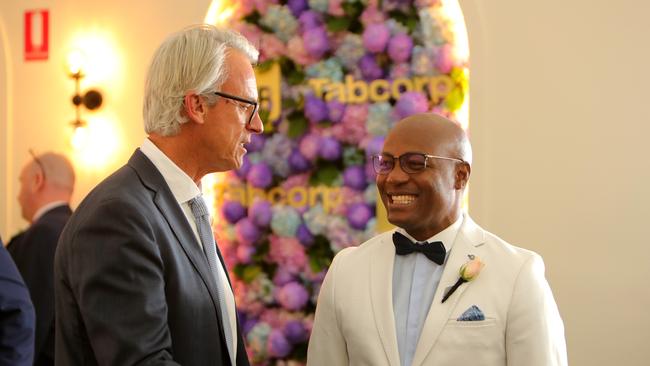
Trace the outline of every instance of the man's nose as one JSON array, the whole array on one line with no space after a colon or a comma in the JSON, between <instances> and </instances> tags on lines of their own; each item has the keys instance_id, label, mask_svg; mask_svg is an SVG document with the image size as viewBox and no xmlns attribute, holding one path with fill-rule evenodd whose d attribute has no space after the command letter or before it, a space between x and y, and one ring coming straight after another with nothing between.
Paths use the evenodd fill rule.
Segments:
<instances>
[{"instance_id":1,"label":"man's nose","mask_svg":"<svg viewBox=\"0 0 650 366\"><path fill-rule=\"evenodd\" d=\"M253 133L261 134L264 130L264 125L259 114L259 111L256 111L255 114L249 124L248 123L246 129L250 131Z\"/></svg>"}]
</instances>

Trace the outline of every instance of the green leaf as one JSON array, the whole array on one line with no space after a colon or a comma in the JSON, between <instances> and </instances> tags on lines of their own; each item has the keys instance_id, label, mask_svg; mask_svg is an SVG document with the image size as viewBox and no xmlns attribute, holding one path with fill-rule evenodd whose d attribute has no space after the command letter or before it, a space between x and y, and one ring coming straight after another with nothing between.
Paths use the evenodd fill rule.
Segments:
<instances>
[{"instance_id":1,"label":"green leaf","mask_svg":"<svg viewBox=\"0 0 650 366\"><path fill-rule=\"evenodd\" d=\"M311 177L310 181L310 185L315 186L322 184L328 186L333 186L339 177L340 173L340 168L334 164L330 163L322 163L317 164L316 173Z\"/></svg>"},{"instance_id":2,"label":"green leaf","mask_svg":"<svg viewBox=\"0 0 650 366\"><path fill-rule=\"evenodd\" d=\"M331 17L326 20L327 29L331 32L339 32L345 30L349 28L351 23L351 19L346 17Z\"/></svg>"},{"instance_id":3,"label":"green leaf","mask_svg":"<svg viewBox=\"0 0 650 366\"><path fill-rule=\"evenodd\" d=\"M257 65L256 68L258 70L261 72L265 72L270 70L273 65L276 61L275 59L270 59L272 60L267 60Z\"/></svg>"},{"instance_id":4,"label":"green leaf","mask_svg":"<svg viewBox=\"0 0 650 366\"><path fill-rule=\"evenodd\" d=\"M287 118L289 122L289 128L287 134L288 138L296 138L301 136L307 131L309 124L307 120L301 112L295 112L290 114Z\"/></svg>"},{"instance_id":5,"label":"green leaf","mask_svg":"<svg viewBox=\"0 0 650 366\"><path fill-rule=\"evenodd\" d=\"M245 283L250 283L262 272L262 268L258 266L246 266L243 270L242 279Z\"/></svg>"},{"instance_id":6,"label":"green leaf","mask_svg":"<svg viewBox=\"0 0 650 366\"><path fill-rule=\"evenodd\" d=\"M334 256L334 254L330 246L329 240L325 236L321 235L316 235L314 238L314 242L307 252L309 258L309 262L311 270L315 273L320 272L320 271L329 267Z\"/></svg>"}]
</instances>

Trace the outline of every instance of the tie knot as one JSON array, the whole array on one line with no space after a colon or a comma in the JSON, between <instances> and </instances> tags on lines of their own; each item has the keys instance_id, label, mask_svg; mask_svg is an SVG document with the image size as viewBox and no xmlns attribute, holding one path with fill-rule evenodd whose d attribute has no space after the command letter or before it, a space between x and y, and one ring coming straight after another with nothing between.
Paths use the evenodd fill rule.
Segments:
<instances>
[{"instance_id":1,"label":"tie knot","mask_svg":"<svg viewBox=\"0 0 650 366\"><path fill-rule=\"evenodd\" d=\"M209 212L205 203L201 195L200 195L193 198L188 202L191 210L195 218L199 218L205 216L209 216Z\"/></svg>"}]
</instances>

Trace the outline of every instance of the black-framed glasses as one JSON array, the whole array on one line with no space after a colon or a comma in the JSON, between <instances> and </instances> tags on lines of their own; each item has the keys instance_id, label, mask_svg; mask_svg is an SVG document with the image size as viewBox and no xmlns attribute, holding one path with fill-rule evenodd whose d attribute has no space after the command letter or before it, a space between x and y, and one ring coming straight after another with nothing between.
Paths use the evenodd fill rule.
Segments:
<instances>
[{"instance_id":1,"label":"black-framed glasses","mask_svg":"<svg viewBox=\"0 0 650 366\"><path fill-rule=\"evenodd\" d=\"M372 155L373 167L376 173L380 175L385 175L391 172L395 165L395 161L399 160L400 168L405 172L409 174L414 174L423 171L427 166L428 159L440 159L465 163L465 161L460 159L425 154L414 152L407 152L398 157L394 157L389 155Z\"/></svg>"},{"instance_id":2,"label":"black-framed glasses","mask_svg":"<svg viewBox=\"0 0 650 366\"><path fill-rule=\"evenodd\" d=\"M213 92L213 94L224 98L228 100L233 101L238 106L245 109L246 111L250 110L250 114L247 123L249 127L254 117L257 112L259 106L258 102L237 96L221 92ZM244 103L245 105L240 104ZM252 110L251 108L252 105Z\"/></svg>"},{"instance_id":3,"label":"black-framed glasses","mask_svg":"<svg viewBox=\"0 0 650 366\"><path fill-rule=\"evenodd\" d=\"M45 168L42 162L37 156L31 148L28 151L31 156L36 163L39 167L41 171L43 176L43 180L45 180L46 176L46 173Z\"/></svg>"}]
</instances>

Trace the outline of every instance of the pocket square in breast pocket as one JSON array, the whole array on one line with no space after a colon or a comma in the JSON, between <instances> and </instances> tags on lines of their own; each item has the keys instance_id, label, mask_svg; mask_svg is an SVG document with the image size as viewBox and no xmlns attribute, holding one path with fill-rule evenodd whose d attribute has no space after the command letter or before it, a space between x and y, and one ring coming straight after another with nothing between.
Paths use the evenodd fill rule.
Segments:
<instances>
[{"instance_id":1,"label":"pocket square in breast pocket","mask_svg":"<svg viewBox=\"0 0 650 366\"><path fill-rule=\"evenodd\" d=\"M476 305L473 305L465 311L461 316L457 318L457 321L480 321L485 320L485 317L483 313Z\"/></svg>"}]
</instances>

